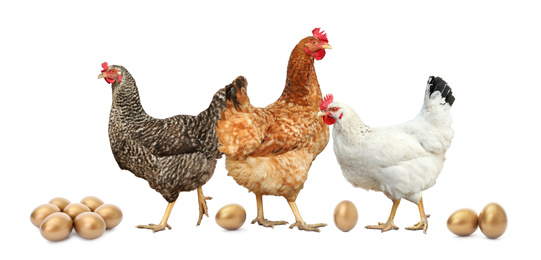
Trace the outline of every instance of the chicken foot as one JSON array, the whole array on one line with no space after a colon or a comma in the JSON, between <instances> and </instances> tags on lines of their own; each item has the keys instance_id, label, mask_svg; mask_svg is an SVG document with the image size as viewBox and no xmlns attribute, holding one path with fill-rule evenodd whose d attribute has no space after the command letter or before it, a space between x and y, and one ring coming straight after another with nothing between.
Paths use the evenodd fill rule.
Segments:
<instances>
[{"instance_id":1,"label":"chicken foot","mask_svg":"<svg viewBox=\"0 0 541 260\"><path fill-rule=\"evenodd\" d=\"M398 207L400 203L401 199L397 199L399 200L394 200L393 203L392 209L389 217L386 223L379 222L378 225L369 225L364 228L369 229L378 229L382 231L380 232L385 232L391 230L391 229L396 230L400 229L394 224L394 218Z\"/></svg>"},{"instance_id":2,"label":"chicken foot","mask_svg":"<svg viewBox=\"0 0 541 260\"><path fill-rule=\"evenodd\" d=\"M427 218L431 217L430 216L430 215L425 214L423 202L423 199L421 198L418 204L418 206L421 218L420 222L416 223L414 226L405 228L408 230L423 230L424 235L425 234L427 233L428 223Z\"/></svg>"},{"instance_id":3,"label":"chicken foot","mask_svg":"<svg viewBox=\"0 0 541 260\"><path fill-rule=\"evenodd\" d=\"M205 215L208 217L209 217L207 204L206 205L206 200L210 200L213 198L211 197L205 197L203 194L202 187L198 187L197 189L199 208L199 218L197 224L197 226L199 226L201 222L203 215Z\"/></svg>"},{"instance_id":4,"label":"chicken foot","mask_svg":"<svg viewBox=\"0 0 541 260\"><path fill-rule=\"evenodd\" d=\"M172 202L167 205L166 211L161 221L158 225L154 224L142 225L135 226L138 228L145 229L150 229L154 231L152 232L156 232L160 231L165 230L165 228L171 229L171 226L167 224L167 221L169 217L174 205L176 201Z\"/></svg>"},{"instance_id":5,"label":"chicken foot","mask_svg":"<svg viewBox=\"0 0 541 260\"><path fill-rule=\"evenodd\" d=\"M265 227L269 227L274 228L275 225L284 225L289 223L285 221L270 221L264 218L263 209L262 195L260 194L256 194L257 206L257 217L250 223L253 224L257 222L257 223Z\"/></svg>"},{"instance_id":6,"label":"chicken foot","mask_svg":"<svg viewBox=\"0 0 541 260\"><path fill-rule=\"evenodd\" d=\"M297 221L288 227L291 229L295 227L296 227L300 230L311 231L320 232L319 227L324 227L328 225L324 223L312 224L306 224L303 220L298 209L295 201L288 201L289 204L292 210L296 220Z\"/></svg>"}]
</instances>

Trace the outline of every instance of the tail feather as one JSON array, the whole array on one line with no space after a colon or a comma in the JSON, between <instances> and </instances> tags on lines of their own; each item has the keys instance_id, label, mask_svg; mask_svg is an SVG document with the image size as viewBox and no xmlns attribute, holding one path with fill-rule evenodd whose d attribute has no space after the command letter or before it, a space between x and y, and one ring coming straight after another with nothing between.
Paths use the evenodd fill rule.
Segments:
<instances>
[{"instance_id":1,"label":"tail feather","mask_svg":"<svg viewBox=\"0 0 541 260\"><path fill-rule=\"evenodd\" d=\"M247 80L243 76L239 76L230 84L226 88L226 100L227 104L232 104L237 111L242 111L246 106L250 104L250 101L247 95Z\"/></svg>"},{"instance_id":2,"label":"tail feather","mask_svg":"<svg viewBox=\"0 0 541 260\"><path fill-rule=\"evenodd\" d=\"M447 103L451 106L452 106L455 100L455 98L452 93L452 89L449 86L442 78L438 77L430 76L427 83L427 90L425 102L425 104L434 92L439 92L441 93L441 97L445 99L445 103Z\"/></svg>"}]
</instances>

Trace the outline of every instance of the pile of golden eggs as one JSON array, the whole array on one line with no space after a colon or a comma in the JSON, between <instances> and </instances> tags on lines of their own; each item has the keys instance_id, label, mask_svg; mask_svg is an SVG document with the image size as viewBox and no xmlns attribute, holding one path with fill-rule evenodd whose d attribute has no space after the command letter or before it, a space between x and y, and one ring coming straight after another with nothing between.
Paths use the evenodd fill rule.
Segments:
<instances>
[{"instance_id":1,"label":"pile of golden eggs","mask_svg":"<svg viewBox=\"0 0 541 260\"><path fill-rule=\"evenodd\" d=\"M491 239L495 239L503 235L507 227L507 216L503 208L498 203L490 203L485 206L478 216L473 209L461 209L454 212L448 219L447 224L448 229L453 233L459 236L466 236L470 235L476 231L478 226L484 235Z\"/></svg>"},{"instance_id":2,"label":"pile of golden eggs","mask_svg":"<svg viewBox=\"0 0 541 260\"><path fill-rule=\"evenodd\" d=\"M116 205L110 204L106 204L99 198L92 196L88 196L82 199L80 203L76 202L72 203L67 199L59 197L51 199L48 204L44 204L37 207L31 212L30 219L32 224L39 228L42 236L46 239L52 241L60 241L68 238L74 228L81 237L88 239L94 239L99 237L108 229L116 227L121 221L123 216L121 210Z\"/></svg>"}]
</instances>

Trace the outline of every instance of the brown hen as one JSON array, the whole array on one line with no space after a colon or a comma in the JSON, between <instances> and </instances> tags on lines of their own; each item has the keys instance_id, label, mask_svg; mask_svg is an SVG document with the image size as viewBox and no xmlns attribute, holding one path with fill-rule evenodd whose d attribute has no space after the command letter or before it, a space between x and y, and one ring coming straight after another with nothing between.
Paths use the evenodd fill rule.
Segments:
<instances>
[{"instance_id":1,"label":"brown hen","mask_svg":"<svg viewBox=\"0 0 541 260\"><path fill-rule=\"evenodd\" d=\"M308 172L314 159L326 146L329 140L329 130L327 125L317 117L319 110L319 103L322 97L314 66L314 59L320 60L325 56L325 49L331 49L325 34L316 28L312 36L302 39L293 49L288 63L286 84L282 94L277 101L264 108L257 108L251 105L247 93L247 80L241 76L231 84L226 93L226 106L217 125L217 134L221 145L219 149L226 155L226 167L229 176L233 177L237 183L245 187L256 195L258 213L252 223L257 222L267 228L288 223L284 221L270 221L264 218L262 196L267 195L283 196L288 202L297 221L290 228L297 226L299 230L316 231L327 224L306 225L300 214L295 201L307 178Z\"/></svg>"}]
</instances>

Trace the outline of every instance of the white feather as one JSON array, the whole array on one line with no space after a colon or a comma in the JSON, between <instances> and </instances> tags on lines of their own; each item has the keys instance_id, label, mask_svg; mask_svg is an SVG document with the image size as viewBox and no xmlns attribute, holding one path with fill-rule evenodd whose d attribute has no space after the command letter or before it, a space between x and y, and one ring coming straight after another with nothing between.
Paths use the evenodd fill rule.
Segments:
<instances>
[{"instance_id":1,"label":"white feather","mask_svg":"<svg viewBox=\"0 0 541 260\"><path fill-rule=\"evenodd\" d=\"M364 123L353 109L344 103L338 102L331 103L328 107L327 112L333 107L339 108L330 114L336 119L333 129L333 146L336 157L346 180L358 187L369 190L381 191L393 200L403 198L416 203L421 199L422 191L433 186L442 169L445 158L445 154L451 143L454 133L451 127L450 105L441 96L441 92L434 92L431 96L426 95L425 101L421 110L417 116L410 121L393 126L371 128Z\"/></svg>"}]
</instances>

